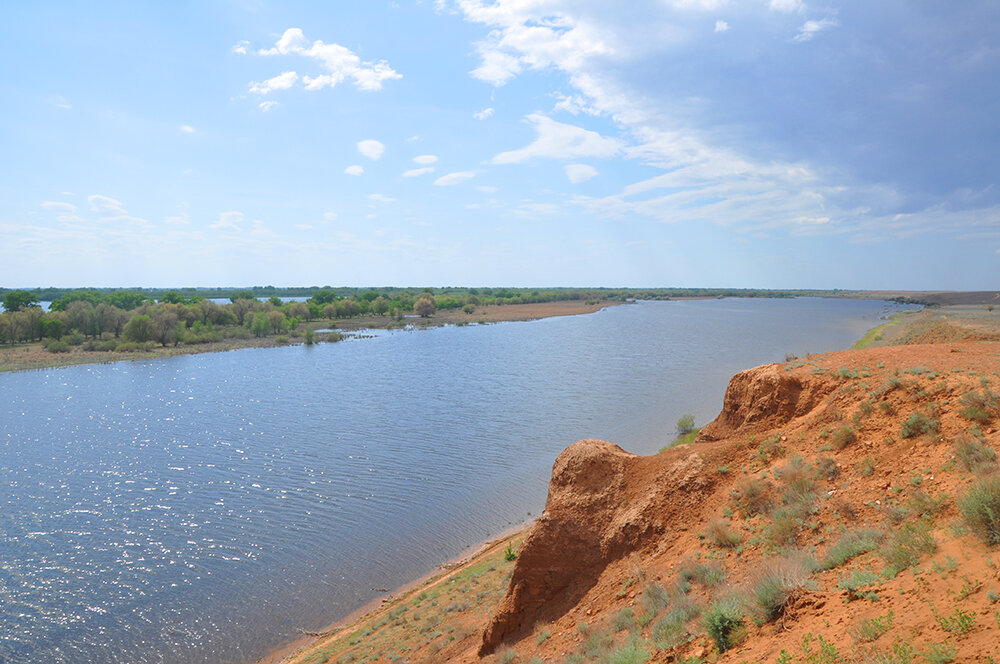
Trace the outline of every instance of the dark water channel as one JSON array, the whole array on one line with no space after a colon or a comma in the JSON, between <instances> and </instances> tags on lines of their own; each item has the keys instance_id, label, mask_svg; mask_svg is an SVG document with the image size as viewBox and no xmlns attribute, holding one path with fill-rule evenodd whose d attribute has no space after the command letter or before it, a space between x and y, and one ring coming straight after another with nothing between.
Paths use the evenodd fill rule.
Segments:
<instances>
[{"instance_id":1,"label":"dark water channel","mask_svg":"<svg viewBox=\"0 0 1000 664\"><path fill-rule=\"evenodd\" d=\"M564 447L585 436L608 439L635 453L651 453L671 440L676 419L690 411L701 424L718 414L727 380L738 369L783 359L786 354L845 349L893 307L885 302L804 298L643 303L610 308L594 315L390 334L331 345L241 351L0 375L0 662L247 662L295 635L295 628L318 629L378 595L373 590L402 584L543 508L551 462Z\"/></svg>"}]
</instances>

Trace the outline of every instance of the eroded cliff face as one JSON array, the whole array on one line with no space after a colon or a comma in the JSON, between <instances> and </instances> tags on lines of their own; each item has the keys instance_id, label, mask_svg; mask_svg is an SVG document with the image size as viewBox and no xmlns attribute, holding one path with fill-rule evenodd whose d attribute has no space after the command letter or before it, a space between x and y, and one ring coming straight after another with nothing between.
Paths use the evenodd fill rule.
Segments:
<instances>
[{"instance_id":1,"label":"eroded cliff face","mask_svg":"<svg viewBox=\"0 0 1000 664\"><path fill-rule=\"evenodd\" d=\"M501 644L525 636L538 624L556 620L577 604L595 583L608 565L631 554L668 546L672 532L689 529L692 515L697 513L716 485L717 474L703 472L707 463L714 463L728 451L700 444L754 431L776 429L795 418L809 414L834 387L834 382L788 373L779 365L766 365L738 373L729 384L720 416L702 430L697 443L648 457L629 454L613 443L597 440L583 440L567 448L554 463L546 507L520 551L507 593L485 629L479 655L489 654Z\"/></svg>"},{"instance_id":2,"label":"eroded cliff face","mask_svg":"<svg viewBox=\"0 0 1000 664\"><path fill-rule=\"evenodd\" d=\"M695 504L711 484L702 471L702 458L693 452L677 455L668 463L657 463L655 457L640 457L628 453L612 443L598 440L583 440L567 448L555 461L546 507L520 551L508 591L484 632L480 654L491 653L499 644L530 632L535 624L556 619L576 604L593 585L608 564L638 550L655 545L669 535L673 520L685 504Z\"/></svg>"}]
</instances>

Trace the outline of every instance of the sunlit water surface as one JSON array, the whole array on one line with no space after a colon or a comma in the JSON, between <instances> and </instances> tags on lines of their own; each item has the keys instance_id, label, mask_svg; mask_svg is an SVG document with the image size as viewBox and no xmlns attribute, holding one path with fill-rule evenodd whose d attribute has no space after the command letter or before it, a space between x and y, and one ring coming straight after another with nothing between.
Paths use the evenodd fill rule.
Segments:
<instances>
[{"instance_id":1,"label":"sunlit water surface","mask_svg":"<svg viewBox=\"0 0 1000 664\"><path fill-rule=\"evenodd\" d=\"M799 298L794 300L740 299L642 303L611 308L595 314L530 322L394 333L336 344L251 350L0 375L0 662L247 662L296 635L296 628L318 629L379 595L375 589L396 587L543 508L552 461L564 447L585 436L609 439L636 453L653 453L672 438L675 421L688 411L702 424L717 415L728 379L736 370L798 354L846 348L893 308L885 302Z\"/></svg>"}]
</instances>

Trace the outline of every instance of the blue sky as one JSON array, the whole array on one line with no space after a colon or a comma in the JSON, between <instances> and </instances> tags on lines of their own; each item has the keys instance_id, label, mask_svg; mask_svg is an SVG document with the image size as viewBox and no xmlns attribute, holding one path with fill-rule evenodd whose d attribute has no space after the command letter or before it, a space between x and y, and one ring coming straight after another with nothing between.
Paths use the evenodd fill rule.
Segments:
<instances>
[{"instance_id":1,"label":"blue sky","mask_svg":"<svg viewBox=\"0 0 1000 664\"><path fill-rule=\"evenodd\" d=\"M806 0L563 0L231 1L208 2L3 2L0 14L0 286L383 285L691 286L932 289L995 289L1000 268L1000 52L999 3L813 2Z\"/></svg>"}]
</instances>

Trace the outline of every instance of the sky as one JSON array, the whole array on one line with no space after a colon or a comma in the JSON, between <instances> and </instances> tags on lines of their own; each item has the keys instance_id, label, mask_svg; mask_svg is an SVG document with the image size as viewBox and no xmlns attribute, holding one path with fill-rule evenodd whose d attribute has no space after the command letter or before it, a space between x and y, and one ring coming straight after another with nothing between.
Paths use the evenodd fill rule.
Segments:
<instances>
[{"instance_id":1,"label":"sky","mask_svg":"<svg viewBox=\"0 0 1000 664\"><path fill-rule=\"evenodd\" d=\"M1000 4L994 0L961 2L762 0L326 0L204 0L145 2L4 2L0 13L0 286L530 286L697 287L996 290L1000 266Z\"/></svg>"}]
</instances>

